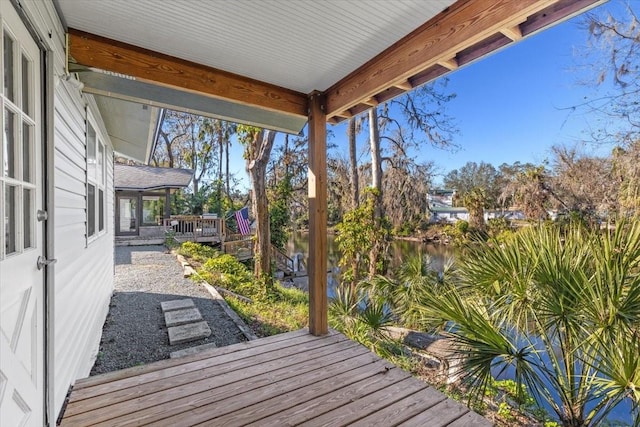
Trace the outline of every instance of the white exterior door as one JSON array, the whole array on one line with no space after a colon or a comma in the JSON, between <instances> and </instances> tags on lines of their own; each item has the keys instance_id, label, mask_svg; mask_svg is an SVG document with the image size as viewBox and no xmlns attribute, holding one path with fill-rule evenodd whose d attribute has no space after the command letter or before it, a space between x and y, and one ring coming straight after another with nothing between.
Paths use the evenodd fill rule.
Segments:
<instances>
[{"instance_id":1,"label":"white exterior door","mask_svg":"<svg viewBox=\"0 0 640 427\"><path fill-rule=\"evenodd\" d=\"M38 257L43 254L43 223L37 220L37 211L42 209L41 85L41 62L39 49L9 1L0 0L1 39L0 72L3 85L0 97L0 115L2 127L0 158L0 426L40 426L44 424L44 272L37 268Z\"/></svg>"}]
</instances>

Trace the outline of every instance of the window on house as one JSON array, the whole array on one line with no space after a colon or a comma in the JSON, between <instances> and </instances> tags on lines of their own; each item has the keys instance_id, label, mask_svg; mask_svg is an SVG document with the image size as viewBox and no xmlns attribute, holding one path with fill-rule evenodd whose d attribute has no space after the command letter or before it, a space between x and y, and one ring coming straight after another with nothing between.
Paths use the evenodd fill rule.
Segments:
<instances>
[{"instance_id":1,"label":"window on house","mask_svg":"<svg viewBox=\"0 0 640 427\"><path fill-rule=\"evenodd\" d=\"M90 238L96 237L105 231L105 188L106 184L105 147L103 143L98 136L92 123L88 119L87 124L87 198L87 237Z\"/></svg>"},{"instance_id":2,"label":"window on house","mask_svg":"<svg viewBox=\"0 0 640 427\"><path fill-rule=\"evenodd\" d=\"M1 64L0 75L0 125L2 133L0 140L0 260L26 251L36 246L35 212L36 208L36 171L34 167L35 128L33 94L35 78L31 59L15 37L9 31L0 29Z\"/></svg>"},{"instance_id":3,"label":"window on house","mask_svg":"<svg viewBox=\"0 0 640 427\"><path fill-rule=\"evenodd\" d=\"M142 196L142 225L161 225L162 222L165 200L164 196Z\"/></svg>"}]
</instances>

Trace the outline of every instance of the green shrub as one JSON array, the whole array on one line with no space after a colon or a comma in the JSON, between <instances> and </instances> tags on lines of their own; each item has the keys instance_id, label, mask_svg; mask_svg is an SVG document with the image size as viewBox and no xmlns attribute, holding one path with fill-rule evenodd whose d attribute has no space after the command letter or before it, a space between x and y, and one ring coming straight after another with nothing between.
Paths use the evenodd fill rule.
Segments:
<instances>
[{"instance_id":1,"label":"green shrub","mask_svg":"<svg viewBox=\"0 0 640 427\"><path fill-rule=\"evenodd\" d=\"M492 218L487 221L487 231L491 237L495 237L505 231L511 231L511 226L509 222L506 218Z\"/></svg>"},{"instance_id":2,"label":"green shrub","mask_svg":"<svg viewBox=\"0 0 640 427\"><path fill-rule=\"evenodd\" d=\"M184 242L180 247L177 252L184 256L191 258L196 261L202 263L206 262L208 259L218 257L220 253L212 247L192 242Z\"/></svg>"},{"instance_id":3,"label":"green shrub","mask_svg":"<svg viewBox=\"0 0 640 427\"><path fill-rule=\"evenodd\" d=\"M455 223L455 228L458 232L462 234L466 234L468 232L469 228L469 224L467 221L463 220L460 220Z\"/></svg>"},{"instance_id":4,"label":"green shrub","mask_svg":"<svg viewBox=\"0 0 640 427\"><path fill-rule=\"evenodd\" d=\"M199 275L212 285L222 287L251 298L261 293L261 288L254 283L254 277L247 267L230 254L224 254L207 260L198 271Z\"/></svg>"}]
</instances>

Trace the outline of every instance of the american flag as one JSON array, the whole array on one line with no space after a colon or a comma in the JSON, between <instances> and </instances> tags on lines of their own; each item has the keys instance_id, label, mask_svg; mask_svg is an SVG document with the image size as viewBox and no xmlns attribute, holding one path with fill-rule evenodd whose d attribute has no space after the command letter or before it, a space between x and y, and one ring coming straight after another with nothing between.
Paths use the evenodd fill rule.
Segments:
<instances>
[{"instance_id":1,"label":"american flag","mask_svg":"<svg viewBox=\"0 0 640 427\"><path fill-rule=\"evenodd\" d=\"M250 235L251 231L248 213L248 209L249 208L245 207L235 212L235 217L240 234L245 235Z\"/></svg>"}]
</instances>

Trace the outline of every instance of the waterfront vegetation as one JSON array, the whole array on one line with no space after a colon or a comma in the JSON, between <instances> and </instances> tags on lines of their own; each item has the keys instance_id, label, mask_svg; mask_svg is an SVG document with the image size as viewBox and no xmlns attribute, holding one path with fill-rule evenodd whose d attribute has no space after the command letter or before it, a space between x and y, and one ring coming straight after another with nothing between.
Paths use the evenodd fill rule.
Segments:
<instances>
[{"instance_id":1,"label":"waterfront vegetation","mask_svg":"<svg viewBox=\"0 0 640 427\"><path fill-rule=\"evenodd\" d=\"M429 257L418 253L384 275L367 276L368 265L361 265L362 279L353 286L338 286L329 308L329 325L398 365L432 381L438 381L404 343L391 337L386 328L395 325L421 331L437 332L451 339L462 356L462 381L455 385L435 384L453 397L466 400L475 409L503 425L542 423L575 426L617 425L608 417L619 403L633 412L625 421L638 424L640 367L640 221L622 221L612 230L596 230L576 221L562 225L549 223L523 228L499 239L474 240L464 246L464 256L456 262L449 260L442 271L431 269ZM303 291L281 287L277 282L271 289L255 281L250 269L232 257L190 242L178 250L197 262L199 276L214 285L246 298L225 298L260 337L305 327L308 319L308 295Z\"/></svg>"}]
</instances>

